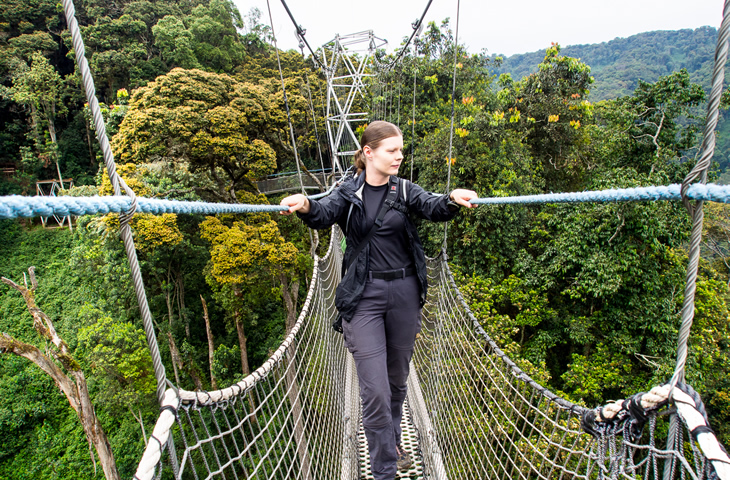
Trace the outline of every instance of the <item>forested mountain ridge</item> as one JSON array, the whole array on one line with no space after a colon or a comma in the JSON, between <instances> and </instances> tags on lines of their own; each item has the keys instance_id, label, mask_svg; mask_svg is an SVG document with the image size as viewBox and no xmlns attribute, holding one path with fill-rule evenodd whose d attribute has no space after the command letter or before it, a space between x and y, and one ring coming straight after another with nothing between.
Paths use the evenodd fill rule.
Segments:
<instances>
[{"instance_id":1,"label":"forested mountain ridge","mask_svg":"<svg viewBox=\"0 0 730 480\"><path fill-rule=\"evenodd\" d=\"M704 26L696 29L646 32L597 44L573 45L562 47L561 52L565 55L579 59L590 67L594 81L590 87L589 99L593 102L629 96L635 91L640 81L652 83L662 77L683 69L687 71L692 82L702 86L709 93L718 31L714 27ZM543 50L504 57L492 54L491 59L502 58L501 65L497 61L491 71L497 75L508 73L516 80L534 72L544 56ZM727 172L730 167L730 125L725 111L721 111L716 140L715 160L720 172ZM730 179L730 174L724 173L716 182L727 183ZM704 108L696 108L692 114L700 116L704 115Z\"/></svg>"},{"instance_id":2,"label":"forested mountain ridge","mask_svg":"<svg viewBox=\"0 0 730 480\"><path fill-rule=\"evenodd\" d=\"M590 100L596 101L630 95L638 85L638 81L655 82L659 77L667 75L684 68L688 71L691 81L709 89L717 37L717 31L714 27L704 26L693 30L689 29L646 32L597 44L571 45L562 48L562 53L567 56L577 58L591 67L591 73L595 81L591 87ZM509 73L516 79L534 72L544 56L544 50L504 57L501 66L493 69L496 74ZM501 55L491 55L495 58Z\"/></svg>"}]
</instances>

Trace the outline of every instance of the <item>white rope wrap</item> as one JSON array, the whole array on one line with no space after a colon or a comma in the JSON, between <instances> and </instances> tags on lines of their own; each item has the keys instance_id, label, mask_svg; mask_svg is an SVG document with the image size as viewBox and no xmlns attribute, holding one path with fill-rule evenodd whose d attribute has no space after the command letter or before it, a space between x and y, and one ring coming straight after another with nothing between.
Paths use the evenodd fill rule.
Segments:
<instances>
[{"instance_id":1,"label":"white rope wrap","mask_svg":"<svg viewBox=\"0 0 730 480\"><path fill-rule=\"evenodd\" d=\"M640 404L644 410L651 410L656 408L661 404L667 401L669 397L670 387L671 388L669 384L653 387L649 392L641 394ZM597 422L605 421L614 419L617 415L625 410L625 404L626 400L617 400L600 407L600 414L596 419Z\"/></svg>"},{"instance_id":2,"label":"white rope wrap","mask_svg":"<svg viewBox=\"0 0 730 480\"><path fill-rule=\"evenodd\" d=\"M708 461L711 462L718 476L722 480L730 480L730 458L727 453L718 441L716 436L711 430L704 415L698 410L698 405L692 397L682 390L676 387L672 390L672 398L682 419L683 419L690 431L695 435L697 442ZM695 433L699 428L700 432Z\"/></svg>"},{"instance_id":3,"label":"white rope wrap","mask_svg":"<svg viewBox=\"0 0 730 480\"><path fill-rule=\"evenodd\" d=\"M170 435L170 431L176 419L176 411L180 402L179 398L173 389L168 389L165 393L161 406L161 412L146 448L140 461L134 479L139 480L151 480L162 457L162 446L166 444Z\"/></svg>"}]
</instances>

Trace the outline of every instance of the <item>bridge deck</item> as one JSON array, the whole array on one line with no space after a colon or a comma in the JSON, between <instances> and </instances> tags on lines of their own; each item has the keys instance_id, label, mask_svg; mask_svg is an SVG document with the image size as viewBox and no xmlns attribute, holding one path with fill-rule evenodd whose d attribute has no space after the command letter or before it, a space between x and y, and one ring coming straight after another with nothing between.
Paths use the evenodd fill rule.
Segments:
<instances>
[{"instance_id":1,"label":"bridge deck","mask_svg":"<svg viewBox=\"0 0 730 480\"><path fill-rule=\"evenodd\" d=\"M412 421L408 401L406 401L403 408L403 418L401 423L402 433L401 443L404 449L410 454L413 461L413 466L406 472L398 472L395 479L423 480L423 475L422 460L418 443L417 432ZM361 420L358 432L361 473L360 480L372 480L373 478L370 468L370 463L367 442L362 425Z\"/></svg>"}]
</instances>

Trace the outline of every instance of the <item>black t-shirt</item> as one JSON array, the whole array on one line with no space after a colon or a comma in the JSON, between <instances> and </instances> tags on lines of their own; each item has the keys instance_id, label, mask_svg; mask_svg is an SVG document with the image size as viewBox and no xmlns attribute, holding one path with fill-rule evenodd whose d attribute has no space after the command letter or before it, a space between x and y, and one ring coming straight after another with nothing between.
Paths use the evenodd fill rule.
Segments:
<instances>
[{"instance_id":1,"label":"black t-shirt","mask_svg":"<svg viewBox=\"0 0 730 480\"><path fill-rule=\"evenodd\" d=\"M373 236L370 242L370 271L381 271L412 267L413 261L410 254L408 238L404 218L397 210L390 208L386 214L380 227ZM375 187L365 182L362 193L367 223L365 232L369 231L373 224L387 195L388 184Z\"/></svg>"}]
</instances>

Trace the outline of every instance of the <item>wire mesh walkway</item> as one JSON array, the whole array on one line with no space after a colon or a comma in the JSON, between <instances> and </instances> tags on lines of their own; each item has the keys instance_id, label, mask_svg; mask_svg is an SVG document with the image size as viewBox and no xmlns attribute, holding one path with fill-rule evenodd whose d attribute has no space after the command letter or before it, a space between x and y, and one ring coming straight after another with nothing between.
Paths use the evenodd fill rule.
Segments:
<instances>
[{"instance_id":1,"label":"wire mesh walkway","mask_svg":"<svg viewBox=\"0 0 730 480\"><path fill-rule=\"evenodd\" d=\"M410 409L406 400L403 409L403 414L401 424L402 433L401 440L401 445L405 451L409 453L413 461L413 465L407 471L398 471L395 478L401 480L423 480L423 468L418 439L418 433L412 420ZM361 419L358 434L361 473L360 480L373 480L372 472L370 471L369 454L366 438Z\"/></svg>"}]
</instances>

